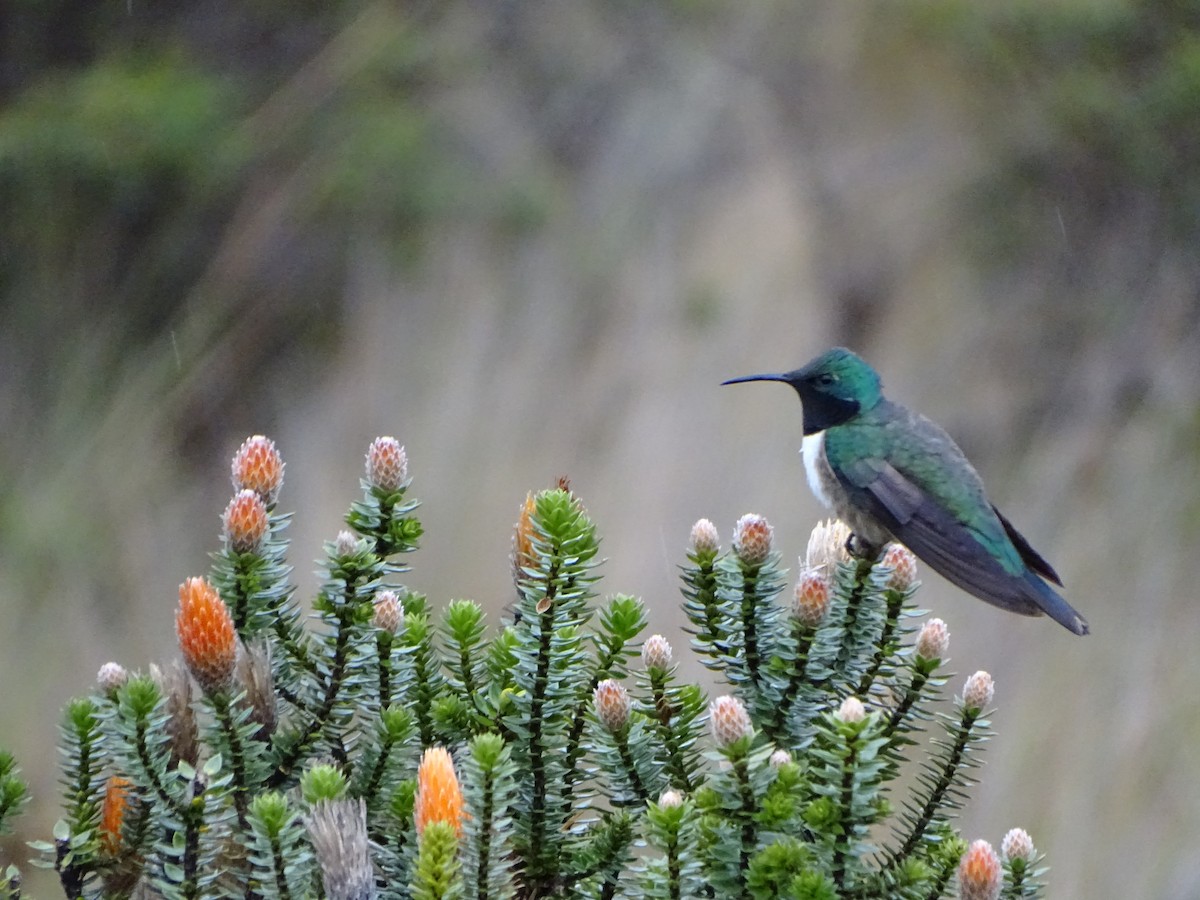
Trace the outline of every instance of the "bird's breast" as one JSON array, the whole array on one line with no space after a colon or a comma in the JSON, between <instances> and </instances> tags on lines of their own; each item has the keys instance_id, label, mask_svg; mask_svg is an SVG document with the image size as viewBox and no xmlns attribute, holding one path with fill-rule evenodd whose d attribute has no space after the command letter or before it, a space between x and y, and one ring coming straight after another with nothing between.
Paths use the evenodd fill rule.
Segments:
<instances>
[{"instance_id":1,"label":"bird's breast","mask_svg":"<svg viewBox=\"0 0 1200 900\"><path fill-rule=\"evenodd\" d=\"M824 448L825 433L823 431L803 436L802 454L810 490L825 507L832 508L836 505L833 494L835 477L826 458Z\"/></svg>"}]
</instances>

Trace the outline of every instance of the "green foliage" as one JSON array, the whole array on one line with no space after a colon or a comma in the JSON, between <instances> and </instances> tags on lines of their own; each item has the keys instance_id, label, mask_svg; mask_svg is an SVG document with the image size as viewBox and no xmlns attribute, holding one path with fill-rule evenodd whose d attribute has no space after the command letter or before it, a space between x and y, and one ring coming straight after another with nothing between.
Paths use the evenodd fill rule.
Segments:
<instances>
[{"instance_id":1,"label":"green foliage","mask_svg":"<svg viewBox=\"0 0 1200 900\"><path fill-rule=\"evenodd\" d=\"M1133 0L1106 3L1030 2L982 5L956 0L943 0L908 10L924 37L932 36L982 87L1007 91L1019 84L1022 105L1011 114L979 124L1006 153L1004 172L985 191L1002 227L989 215L987 230L1011 237L1014 225L1043 241L1046 200L1066 208L1074 225L1128 223L1133 211L1153 224L1149 232L1187 249L1200 233L1200 145L1194 139L1194 111L1200 99L1200 20L1194 3Z\"/></svg>"},{"instance_id":2,"label":"green foliage","mask_svg":"<svg viewBox=\"0 0 1200 900\"><path fill-rule=\"evenodd\" d=\"M28 799L26 786L19 776L19 771L11 754L0 749L0 834L6 833L9 827L8 823L10 818L18 814Z\"/></svg>"},{"instance_id":3,"label":"green foliage","mask_svg":"<svg viewBox=\"0 0 1200 900\"><path fill-rule=\"evenodd\" d=\"M383 898L723 898L942 897L950 892L965 844L952 829L989 729L981 698L991 697L990 680L978 681L951 716L929 712L944 683L940 660L924 658L909 645L914 589L872 559L843 561L812 582L825 602L804 612L777 602L786 581L778 552L763 547L749 560L711 548L692 552L683 572L683 592L697 650L732 693L709 706L702 688L678 681L672 648L660 635L646 640L646 606L628 594L597 601L599 534L580 499L564 485L529 496L515 529L513 617L493 630L478 603L456 599L439 612L395 580L421 532L408 481L388 493L365 483L347 519L357 530L326 544L312 630L301 624L285 558L287 517L270 510L269 538L255 551L215 553L212 573L244 647L236 681L198 697L181 669L132 676L107 694L70 701L62 721L64 817L50 841L35 845L70 897L131 897L147 890L167 898L358 896L369 879ZM1005 897L1039 897L1043 871L1032 858L1005 861ZM0 825L24 802L12 760L0 754ZM130 784L117 810L114 776ZM902 798L899 778L917 774ZM941 734L931 740L922 732L935 721Z\"/></svg>"}]
</instances>

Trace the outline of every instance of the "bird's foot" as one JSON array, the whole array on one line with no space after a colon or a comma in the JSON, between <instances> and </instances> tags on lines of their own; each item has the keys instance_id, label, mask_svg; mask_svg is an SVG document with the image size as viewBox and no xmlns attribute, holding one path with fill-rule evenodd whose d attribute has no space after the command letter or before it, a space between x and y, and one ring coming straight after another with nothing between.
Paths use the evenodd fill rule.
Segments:
<instances>
[{"instance_id":1,"label":"bird's foot","mask_svg":"<svg viewBox=\"0 0 1200 900\"><path fill-rule=\"evenodd\" d=\"M854 558L875 561L880 557L885 545L870 543L856 533L851 533L846 542L845 549Z\"/></svg>"}]
</instances>

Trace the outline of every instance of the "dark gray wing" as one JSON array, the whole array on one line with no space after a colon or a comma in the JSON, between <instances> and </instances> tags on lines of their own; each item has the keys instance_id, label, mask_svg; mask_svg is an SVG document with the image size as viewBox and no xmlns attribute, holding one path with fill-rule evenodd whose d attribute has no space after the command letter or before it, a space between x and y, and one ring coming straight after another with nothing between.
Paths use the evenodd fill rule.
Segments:
<instances>
[{"instance_id":1,"label":"dark gray wing","mask_svg":"<svg viewBox=\"0 0 1200 900\"><path fill-rule=\"evenodd\" d=\"M857 504L886 526L896 539L937 572L967 592L995 606L1024 615L1036 616L1044 613L1038 596L1022 574L1008 572L981 541L979 533L963 524L938 502L885 460L869 458L855 461L838 473L839 479Z\"/></svg>"}]
</instances>

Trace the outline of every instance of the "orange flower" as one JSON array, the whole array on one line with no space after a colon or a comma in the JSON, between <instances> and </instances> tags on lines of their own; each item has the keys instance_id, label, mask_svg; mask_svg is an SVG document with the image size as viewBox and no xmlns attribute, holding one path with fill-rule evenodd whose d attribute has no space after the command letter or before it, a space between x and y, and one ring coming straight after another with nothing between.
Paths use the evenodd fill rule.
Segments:
<instances>
[{"instance_id":1,"label":"orange flower","mask_svg":"<svg viewBox=\"0 0 1200 900\"><path fill-rule=\"evenodd\" d=\"M962 900L997 900L1001 894L1003 872L1001 862L990 844L983 840L976 840L962 857L958 866L959 896Z\"/></svg>"},{"instance_id":2,"label":"orange flower","mask_svg":"<svg viewBox=\"0 0 1200 900\"><path fill-rule=\"evenodd\" d=\"M236 551L245 553L260 550L269 527L269 520L266 506L256 490L244 489L238 492L230 502L223 516L224 532L231 547Z\"/></svg>"},{"instance_id":3,"label":"orange flower","mask_svg":"<svg viewBox=\"0 0 1200 900\"><path fill-rule=\"evenodd\" d=\"M760 566L765 563L772 549L773 528L764 517L754 514L746 514L739 519L735 527L733 542L733 549L739 560L746 566Z\"/></svg>"},{"instance_id":4,"label":"orange flower","mask_svg":"<svg viewBox=\"0 0 1200 900\"><path fill-rule=\"evenodd\" d=\"M537 558L534 552L532 537L533 531L533 517L536 511L536 503L534 495L531 491L525 499L520 511L518 520L514 527L513 546L513 572L515 581L519 582L524 578L523 569L536 566Z\"/></svg>"},{"instance_id":5,"label":"orange flower","mask_svg":"<svg viewBox=\"0 0 1200 900\"><path fill-rule=\"evenodd\" d=\"M255 435L245 440L235 455L232 462L232 478L234 486L237 490L249 489L257 492L267 506L271 506L276 502L283 478L284 463L273 441L261 435Z\"/></svg>"},{"instance_id":6,"label":"orange flower","mask_svg":"<svg viewBox=\"0 0 1200 900\"><path fill-rule=\"evenodd\" d=\"M228 609L216 590L204 578L189 578L179 587L180 607L177 612L176 625L181 650L188 668L206 693L222 690L230 683L236 660L237 638L232 619Z\"/></svg>"},{"instance_id":7,"label":"orange flower","mask_svg":"<svg viewBox=\"0 0 1200 900\"><path fill-rule=\"evenodd\" d=\"M120 851L122 843L122 831L124 820L129 804L132 782L122 776L111 776L107 782L102 807L99 830L101 846L104 852L110 856L116 856Z\"/></svg>"},{"instance_id":8,"label":"orange flower","mask_svg":"<svg viewBox=\"0 0 1200 900\"><path fill-rule=\"evenodd\" d=\"M432 822L442 822L451 825L457 834L461 835L461 822L464 816L462 795L449 751L442 747L431 747L424 751L418 770L418 782L414 812L416 829L419 836L423 833L426 825Z\"/></svg>"},{"instance_id":9,"label":"orange flower","mask_svg":"<svg viewBox=\"0 0 1200 900\"><path fill-rule=\"evenodd\" d=\"M823 568L802 568L795 590L792 608L793 615L805 626L815 629L825 618L831 605L830 580L828 573Z\"/></svg>"}]
</instances>

